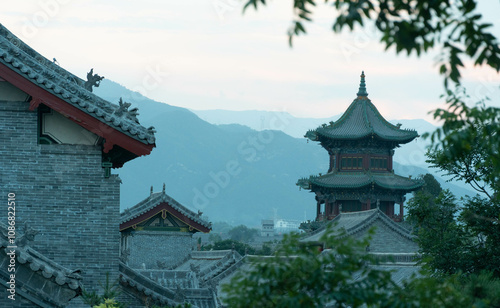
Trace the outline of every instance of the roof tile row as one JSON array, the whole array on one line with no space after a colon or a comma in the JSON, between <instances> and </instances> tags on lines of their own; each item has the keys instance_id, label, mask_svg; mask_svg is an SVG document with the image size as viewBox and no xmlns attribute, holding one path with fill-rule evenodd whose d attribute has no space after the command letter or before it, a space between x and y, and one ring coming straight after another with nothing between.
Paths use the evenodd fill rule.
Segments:
<instances>
[{"instance_id":1,"label":"roof tile row","mask_svg":"<svg viewBox=\"0 0 500 308\"><path fill-rule=\"evenodd\" d=\"M19 39L2 25L0 23L0 62L7 66L35 84L72 105L80 110L135 139L146 144L155 144L154 127L146 128L140 125L136 117L137 111L131 112L127 111L129 104L124 108L123 104L117 105L111 103L99 97L85 88L85 81L65 70L55 63L45 58Z\"/></svg>"}]
</instances>

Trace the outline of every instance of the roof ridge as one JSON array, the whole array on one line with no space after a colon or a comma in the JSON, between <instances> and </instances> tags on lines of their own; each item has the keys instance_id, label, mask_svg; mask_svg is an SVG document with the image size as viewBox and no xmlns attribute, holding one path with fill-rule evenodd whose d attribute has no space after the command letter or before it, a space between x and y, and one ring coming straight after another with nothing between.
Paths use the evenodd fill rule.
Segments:
<instances>
[{"instance_id":1,"label":"roof ridge","mask_svg":"<svg viewBox=\"0 0 500 308\"><path fill-rule=\"evenodd\" d=\"M366 85L364 79L364 71L362 71L360 87L356 97L339 119L335 122L330 122L330 125L324 124L320 125L314 130L309 130L304 136L314 141L321 141L320 135L324 138L338 140L350 140L361 139L376 135L380 139L388 141L395 141L399 143L407 143L419 136L415 130L401 129L386 120L380 113L376 107L367 96ZM359 110L356 108L363 108Z\"/></svg>"},{"instance_id":2,"label":"roof ridge","mask_svg":"<svg viewBox=\"0 0 500 308\"><path fill-rule=\"evenodd\" d=\"M140 292L156 301L160 302L163 305L167 304L170 305L176 305L180 303L175 300L175 292L171 289L163 286L130 267L124 263L120 261L119 264L120 280L120 284L126 284L136 289ZM193 305L192 307L197 307Z\"/></svg>"},{"instance_id":3,"label":"roof ridge","mask_svg":"<svg viewBox=\"0 0 500 308\"><path fill-rule=\"evenodd\" d=\"M362 101L363 105L363 112L364 119L366 123L366 124L371 132L371 134L374 134L374 129L371 123L368 118L367 105L367 101L365 100Z\"/></svg>"},{"instance_id":4,"label":"roof ridge","mask_svg":"<svg viewBox=\"0 0 500 308\"><path fill-rule=\"evenodd\" d=\"M193 221L205 227L209 228L211 227L211 223L201 218L201 212L197 213L194 212L180 203L170 196L164 191L156 193L151 193L150 196L145 199L132 207L125 210L120 214L120 224L125 223L151 210L160 204L164 202L168 204L173 208Z\"/></svg>"},{"instance_id":5,"label":"roof ridge","mask_svg":"<svg viewBox=\"0 0 500 308\"><path fill-rule=\"evenodd\" d=\"M146 144L155 144L154 130L152 127L147 128L138 123L136 117L136 111L128 113L124 113L120 116L115 112L119 110L123 112L125 108L112 103L98 96L85 88L85 81L55 63L50 61L21 40L0 23L0 62L25 79L53 95L65 101L70 105L104 123L133 138Z\"/></svg>"},{"instance_id":6,"label":"roof ridge","mask_svg":"<svg viewBox=\"0 0 500 308\"><path fill-rule=\"evenodd\" d=\"M398 126L391 123L384 118L378 110L376 106L369 100L367 101L372 105L372 109L375 115L382 121L392 129L397 130L401 130ZM414 129L409 129L407 128L403 130L410 131L417 131Z\"/></svg>"},{"instance_id":7,"label":"roof ridge","mask_svg":"<svg viewBox=\"0 0 500 308\"><path fill-rule=\"evenodd\" d=\"M383 212L379 209L378 208L379 216L384 223L392 229L402 236L407 238L413 241L415 238L415 236L411 234L411 232L405 228L399 225L391 219Z\"/></svg>"},{"instance_id":8,"label":"roof ridge","mask_svg":"<svg viewBox=\"0 0 500 308\"><path fill-rule=\"evenodd\" d=\"M377 213L375 208L375 211L362 220L355 225L346 230L347 235L351 235L367 227L367 224L371 223L373 221L377 218ZM373 211L371 210L368 210L364 211L360 211L355 213L361 213L365 214L369 211Z\"/></svg>"}]
</instances>

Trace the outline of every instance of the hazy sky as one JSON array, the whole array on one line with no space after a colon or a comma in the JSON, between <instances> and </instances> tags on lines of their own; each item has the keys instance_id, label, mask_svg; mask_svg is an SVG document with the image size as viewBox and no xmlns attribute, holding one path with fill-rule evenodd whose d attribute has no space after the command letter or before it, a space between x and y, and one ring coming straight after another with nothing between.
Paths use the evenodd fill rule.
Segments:
<instances>
[{"instance_id":1,"label":"hazy sky","mask_svg":"<svg viewBox=\"0 0 500 308\"><path fill-rule=\"evenodd\" d=\"M9 1L0 14L0 22L21 39L49 59L56 58L61 66L83 78L91 67L97 73L154 99L173 105L194 109L265 110L287 111L296 116L307 117L326 117L344 112L355 97L361 70L365 71L369 96L387 119L431 118L427 112L440 105L439 95L443 92L442 81L435 63L436 52L419 58L395 54L394 50L384 51L376 32L370 27L351 33L334 34L330 29L335 11L324 4L317 8L313 18L315 22L307 25L308 36L295 38L294 48L288 48L286 32L292 18L291 1L274 0L267 7L241 14L244 0L134 1L48 0L26 1ZM492 69L472 68L465 71L465 80L474 96L489 95L497 98L489 104L500 105L499 76ZM480 1L485 19L493 22L497 21L500 10L499 0ZM500 37L500 22L496 23L495 34Z\"/></svg>"}]
</instances>

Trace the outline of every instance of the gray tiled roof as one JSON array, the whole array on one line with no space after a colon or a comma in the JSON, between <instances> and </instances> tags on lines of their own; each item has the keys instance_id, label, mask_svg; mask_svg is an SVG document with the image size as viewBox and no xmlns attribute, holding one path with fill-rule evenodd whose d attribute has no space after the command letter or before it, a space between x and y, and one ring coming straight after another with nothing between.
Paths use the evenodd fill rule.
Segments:
<instances>
[{"instance_id":1,"label":"gray tiled roof","mask_svg":"<svg viewBox=\"0 0 500 308\"><path fill-rule=\"evenodd\" d=\"M35 273L39 272L46 280L54 280L57 285L61 286L65 286L70 289L75 290L81 288L81 276L77 273L68 269L49 259L29 246L29 244L22 245L19 243L23 237L23 235L17 234L16 243L17 245L15 249L16 253L17 262L24 265ZM0 222L0 249L4 249L11 246L8 241L7 235L8 229L6 225Z\"/></svg>"},{"instance_id":2,"label":"gray tiled roof","mask_svg":"<svg viewBox=\"0 0 500 308\"><path fill-rule=\"evenodd\" d=\"M409 263L410 264L394 264L386 263L388 264L373 266L373 268L378 270L389 271L391 275L392 280L399 286L403 286L403 282L408 280L415 276L416 277L420 276L421 266Z\"/></svg>"},{"instance_id":3,"label":"gray tiled roof","mask_svg":"<svg viewBox=\"0 0 500 308\"><path fill-rule=\"evenodd\" d=\"M330 188L358 188L373 184L386 189L400 189L410 191L417 189L423 185L423 181L412 179L386 172L361 172L346 172L330 173L319 176L312 176L308 178L302 178L296 184L305 189L310 189L312 184L313 185Z\"/></svg>"},{"instance_id":4,"label":"gray tiled roof","mask_svg":"<svg viewBox=\"0 0 500 308\"><path fill-rule=\"evenodd\" d=\"M164 202L168 203L172 207L193 221L207 228L211 228L211 223L201 219L200 215L194 212L182 205L171 197L167 195L164 191L157 193L152 193L149 197L132 207L127 209L121 213L120 224L127 222L149 211L158 205Z\"/></svg>"},{"instance_id":5,"label":"gray tiled roof","mask_svg":"<svg viewBox=\"0 0 500 308\"><path fill-rule=\"evenodd\" d=\"M333 224L335 230L339 230L343 229L345 231L347 236L352 235L360 231L367 229L374 224L375 220L380 220L382 223L401 236L408 239L413 240L414 237L409 230L399 225L382 212L380 209L374 209L365 211L341 213L327 224ZM306 242L318 242L327 230L327 226L325 226L313 233L307 235L302 238L301 241Z\"/></svg>"},{"instance_id":6,"label":"gray tiled roof","mask_svg":"<svg viewBox=\"0 0 500 308\"><path fill-rule=\"evenodd\" d=\"M139 124L137 119L134 114L127 112L127 107L113 104L101 98L84 88L85 81L72 74L53 62L45 58L14 35L2 25L0 23L0 62L19 74L21 76L48 92L60 98L71 105L119 131L145 144L154 144L155 140L153 128L146 128Z\"/></svg>"},{"instance_id":7,"label":"gray tiled roof","mask_svg":"<svg viewBox=\"0 0 500 308\"><path fill-rule=\"evenodd\" d=\"M141 293L146 297L150 298L152 302L157 303L162 305L166 305L175 306L181 304L175 300L175 291L171 289L164 287L121 262L119 263L120 279L120 284L125 287L129 287L134 288Z\"/></svg>"},{"instance_id":8,"label":"gray tiled roof","mask_svg":"<svg viewBox=\"0 0 500 308\"><path fill-rule=\"evenodd\" d=\"M357 97L338 121L332 122L328 125L324 124L316 129L308 131L305 136L314 141L318 141L320 136L330 139L346 140L351 139L359 139L371 136L376 136L382 140L395 141L401 143L405 143L409 142L418 136L416 130L401 129L385 120L371 101L367 98L367 94L364 88L364 73L363 75L360 90L357 95L363 95Z\"/></svg>"}]
</instances>

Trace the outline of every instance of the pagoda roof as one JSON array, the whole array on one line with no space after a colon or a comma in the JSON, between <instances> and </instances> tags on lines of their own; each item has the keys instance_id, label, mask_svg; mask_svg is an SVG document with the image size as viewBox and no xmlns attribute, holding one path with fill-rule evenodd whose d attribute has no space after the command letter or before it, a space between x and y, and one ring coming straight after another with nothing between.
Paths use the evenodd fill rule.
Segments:
<instances>
[{"instance_id":1,"label":"pagoda roof","mask_svg":"<svg viewBox=\"0 0 500 308\"><path fill-rule=\"evenodd\" d=\"M106 153L111 149L112 145L116 144L139 156L149 154L155 144L154 127L146 128L139 124L137 117L137 109L128 110L129 104L120 101L120 105L113 104L92 93L92 86L90 81L85 81L62 68L54 61L48 60L25 43L0 24L0 77L33 97L30 103L30 111L42 103L66 116L81 126L104 138L109 143L105 148ZM94 76L92 69L87 77ZM113 129L122 134L112 133Z\"/></svg>"},{"instance_id":2,"label":"pagoda roof","mask_svg":"<svg viewBox=\"0 0 500 308\"><path fill-rule=\"evenodd\" d=\"M201 218L201 212L195 213L172 198L165 193L165 189L161 192L157 193L152 193L149 197L121 213L120 222L120 231L123 231L129 228L134 228L138 224L147 220L164 211L168 212L176 218L187 224L191 229L207 233L211 231L211 224Z\"/></svg>"},{"instance_id":3,"label":"pagoda roof","mask_svg":"<svg viewBox=\"0 0 500 308\"><path fill-rule=\"evenodd\" d=\"M368 98L368 94L365 87L365 76L363 71L361 77L361 81L359 90L357 94L357 98L353 101L341 118L335 122L331 121L329 125L325 124L313 130L309 130L304 136L316 142L322 138L337 140L355 140L365 138L371 136L375 136L382 140L389 141L395 141L399 143L407 143L419 136L415 130L402 129L390 123L384 119L375 106Z\"/></svg>"},{"instance_id":4,"label":"pagoda roof","mask_svg":"<svg viewBox=\"0 0 500 308\"><path fill-rule=\"evenodd\" d=\"M386 172L342 172L330 173L318 176L311 176L308 178L303 178L298 180L297 185L305 189L311 189L311 185L328 188L355 189L371 185L376 185L382 188L391 189L397 189L411 191L415 190L422 186L424 182L420 180L416 180Z\"/></svg>"}]
</instances>

